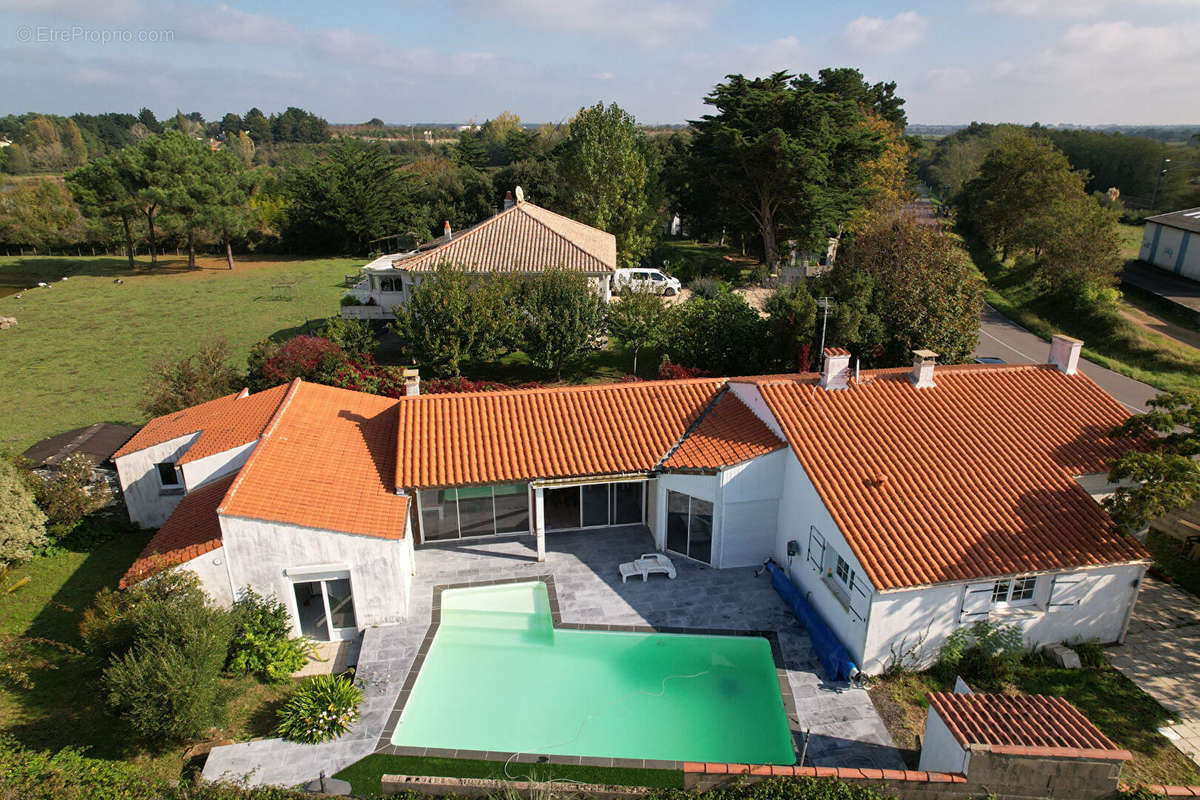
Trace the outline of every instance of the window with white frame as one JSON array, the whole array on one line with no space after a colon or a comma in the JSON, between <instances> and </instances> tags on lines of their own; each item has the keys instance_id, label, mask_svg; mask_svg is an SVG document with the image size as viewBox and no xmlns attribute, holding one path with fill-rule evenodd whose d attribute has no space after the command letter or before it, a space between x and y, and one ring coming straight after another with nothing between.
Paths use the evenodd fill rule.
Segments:
<instances>
[{"instance_id":1,"label":"window with white frame","mask_svg":"<svg viewBox=\"0 0 1200 800\"><path fill-rule=\"evenodd\" d=\"M1036 576L1024 576L1015 578L995 581L992 592L992 605L1006 605L1010 606L1029 605L1033 603L1037 580Z\"/></svg>"}]
</instances>

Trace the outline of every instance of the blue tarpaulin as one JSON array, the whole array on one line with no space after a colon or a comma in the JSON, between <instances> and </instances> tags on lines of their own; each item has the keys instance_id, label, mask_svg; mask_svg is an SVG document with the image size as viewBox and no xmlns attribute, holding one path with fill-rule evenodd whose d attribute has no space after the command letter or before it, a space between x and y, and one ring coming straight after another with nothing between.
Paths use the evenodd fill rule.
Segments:
<instances>
[{"instance_id":1,"label":"blue tarpaulin","mask_svg":"<svg viewBox=\"0 0 1200 800\"><path fill-rule=\"evenodd\" d=\"M847 649L795 585L791 581L784 570L772 561L768 561L766 565L770 575L772 585L792 610L809 635L819 660L830 678L837 681L850 680L858 671Z\"/></svg>"}]
</instances>

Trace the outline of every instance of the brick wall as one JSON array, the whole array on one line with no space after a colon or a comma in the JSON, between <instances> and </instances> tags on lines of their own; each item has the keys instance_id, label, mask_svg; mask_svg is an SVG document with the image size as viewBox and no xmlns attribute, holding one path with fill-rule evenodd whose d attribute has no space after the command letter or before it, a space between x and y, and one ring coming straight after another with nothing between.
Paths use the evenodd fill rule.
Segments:
<instances>
[{"instance_id":1,"label":"brick wall","mask_svg":"<svg viewBox=\"0 0 1200 800\"><path fill-rule=\"evenodd\" d=\"M705 790L738 781L756 781L779 776L792 777L834 778L851 783L870 783L882 793L904 800L931 800L935 798L957 798L992 795L1003 800L1109 800L1116 797L1121 761L1110 758L1094 758L1039 756L991 752L987 747L974 747L971 752L969 775L933 772L821 767L789 767L689 762L685 764L685 788Z\"/></svg>"}]
</instances>

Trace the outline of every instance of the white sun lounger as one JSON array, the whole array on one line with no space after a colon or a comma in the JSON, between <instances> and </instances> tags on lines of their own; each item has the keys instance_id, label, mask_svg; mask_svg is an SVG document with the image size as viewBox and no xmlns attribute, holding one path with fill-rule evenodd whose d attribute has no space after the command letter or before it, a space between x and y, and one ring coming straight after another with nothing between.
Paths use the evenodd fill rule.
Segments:
<instances>
[{"instance_id":1,"label":"white sun lounger","mask_svg":"<svg viewBox=\"0 0 1200 800\"><path fill-rule=\"evenodd\" d=\"M675 579L676 571L672 561L663 553L647 553L641 555L637 560L626 562L619 565L619 573L623 582L627 582L628 577L640 575L644 583L649 575L659 573L667 575L669 579Z\"/></svg>"}]
</instances>

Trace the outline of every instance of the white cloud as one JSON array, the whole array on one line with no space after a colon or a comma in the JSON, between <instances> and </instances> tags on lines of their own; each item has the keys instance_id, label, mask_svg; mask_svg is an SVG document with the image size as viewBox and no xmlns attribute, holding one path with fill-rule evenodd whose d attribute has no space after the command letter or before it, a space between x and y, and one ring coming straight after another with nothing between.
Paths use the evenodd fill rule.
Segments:
<instances>
[{"instance_id":1,"label":"white cloud","mask_svg":"<svg viewBox=\"0 0 1200 800\"><path fill-rule=\"evenodd\" d=\"M1164 7L1193 8L1200 7L1200 0L977 0L976 6L983 10L1012 16L1036 18L1072 18L1095 17L1111 11L1126 10L1133 6L1150 7L1155 6Z\"/></svg>"},{"instance_id":2,"label":"white cloud","mask_svg":"<svg viewBox=\"0 0 1200 800\"><path fill-rule=\"evenodd\" d=\"M689 2L662 0L458 0L458 4L467 14L486 14L520 22L548 31L609 36L630 40L645 48L660 48L709 26L712 18L711 0L693 0Z\"/></svg>"},{"instance_id":3,"label":"white cloud","mask_svg":"<svg viewBox=\"0 0 1200 800\"><path fill-rule=\"evenodd\" d=\"M613 80L617 76L612 72L600 72L598 73L594 73L591 77L596 80L603 81L609 81Z\"/></svg>"},{"instance_id":4,"label":"white cloud","mask_svg":"<svg viewBox=\"0 0 1200 800\"><path fill-rule=\"evenodd\" d=\"M928 26L927 20L914 11L904 11L888 19L877 17L861 16L847 24L842 33L842 38L850 48L860 53L891 54L905 50L917 44L924 39Z\"/></svg>"},{"instance_id":5,"label":"white cloud","mask_svg":"<svg viewBox=\"0 0 1200 800\"><path fill-rule=\"evenodd\" d=\"M59 16L69 21L98 19L109 21L124 21L132 18L139 13L141 6L138 0L106 0L99 2L92 0L0 0L0 12L51 14Z\"/></svg>"},{"instance_id":6,"label":"white cloud","mask_svg":"<svg viewBox=\"0 0 1200 800\"><path fill-rule=\"evenodd\" d=\"M957 92L969 86L972 80L972 75L968 70L960 67L943 67L928 71L924 77L924 83L934 91L943 92Z\"/></svg>"},{"instance_id":7,"label":"white cloud","mask_svg":"<svg viewBox=\"0 0 1200 800\"><path fill-rule=\"evenodd\" d=\"M708 53L696 60L711 69L715 65L720 67L719 74L713 75L714 81L729 73L741 73L751 77L762 77L783 69L792 73L805 72L812 54L797 36L788 36L763 43L739 48L724 58L718 58Z\"/></svg>"},{"instance_id":8,"label":"white cloud","mask_svg":"<svg viewBox=\"0 0 1200 800\"><path fill-rule=\"evenodd\" d=\"M178 38L247 44L278 44L295 43L300 35L294 26L280 18L243 12L223 4L215 6L201 6L190 3L182 3L172 7L160 7L161 21L174 29Z\"/></svg>"}]
</instances>

